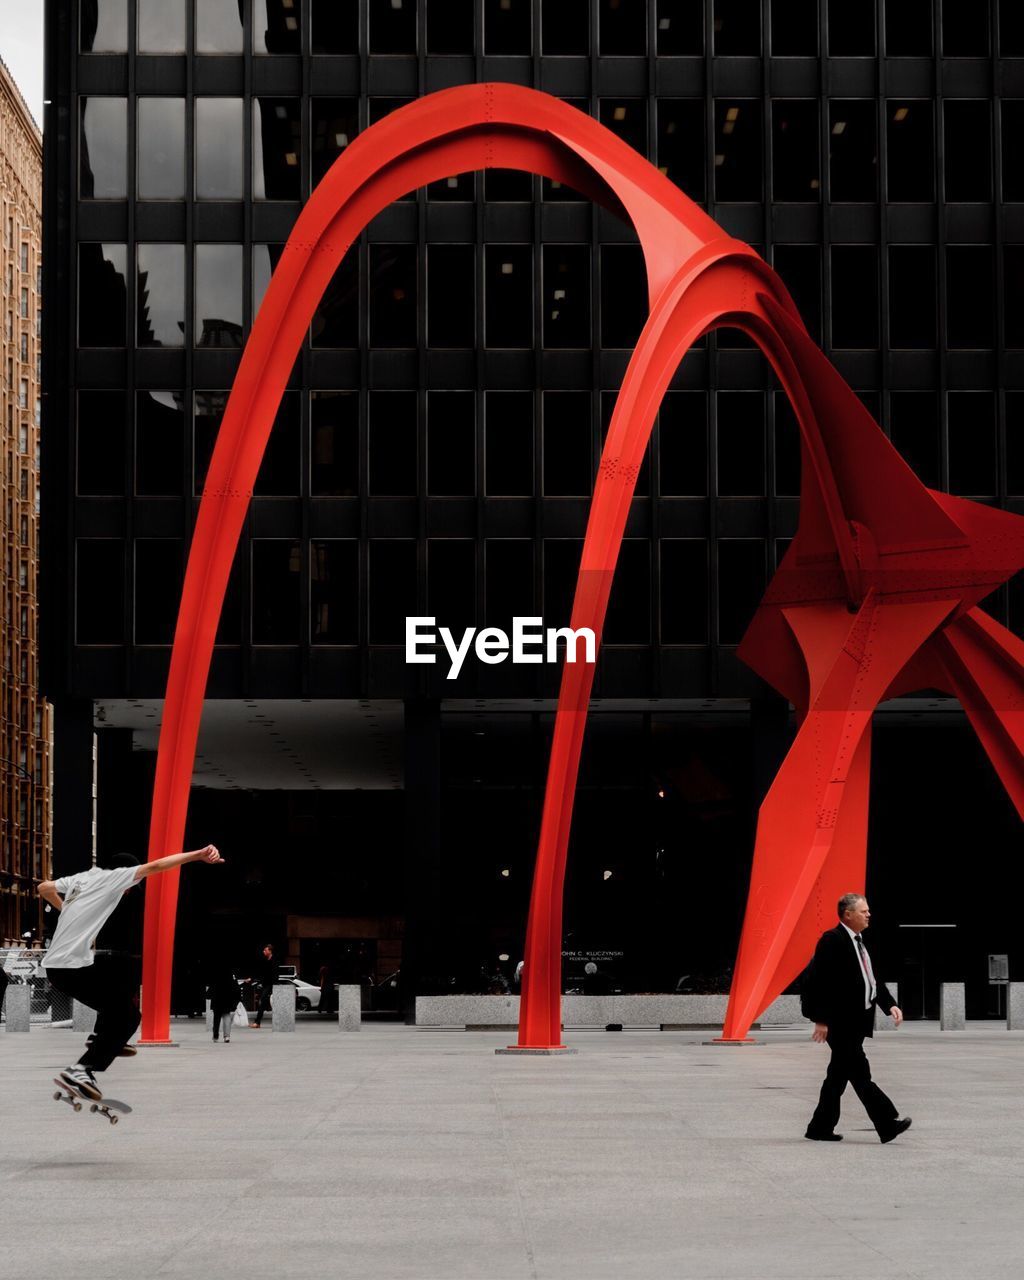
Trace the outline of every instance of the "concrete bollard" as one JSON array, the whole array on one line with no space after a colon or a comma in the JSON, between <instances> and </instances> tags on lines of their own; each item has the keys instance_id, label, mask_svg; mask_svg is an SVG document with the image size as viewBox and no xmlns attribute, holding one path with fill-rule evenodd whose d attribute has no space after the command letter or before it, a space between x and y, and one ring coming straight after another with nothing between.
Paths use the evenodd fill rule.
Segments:
<instances>
[{"instance_id":1,"label":"concrete bollard","mask_svg":"<svg viewBox=\"0 0 1024 1280\"><path fill-rule=\"evenodd\" d=\"M33 988L28 984L18 984L12 983L8 985L5 1002L6 1032L29 1032L31 1021L31 1000Z\"/></svg>"},{"instance_id":2,"label":"concrete bollard","mask_svg":"<svg viewBox=\"0 0 1024 1280\"><path fill-rule=\"evenodd\" d=\"M274 984L272 995L272 1029L276 1032L295 1032L295 988L289 984Z\"/></svg>"},{"instance_id":3,"label":"concrete bollard","mask_svg":"<svg viewBox=\"0 0 1024 1280\"><path fill-rule=\"evenodd\" d=\"M1008 982L1007 987L1007 1030L1024 1030L1024 982Z\"/></svg>"},{"instance_id":4,"label":"concrete bollard","mask_svg":"<svg viewBox=\"0 0 1024 1280\"><path fill-rule=\"evenodd\" d=\"M342 985L337 988L338 1006L338 1031L359 1031L361 1027L361 988L357 985Z\"/></svg>"},{"instance_id":5,"label":"concrete bollard","mask_svg":"<svg viewBox=\"0 0 1024 1280\"><path fill-rule=\"evenodd\" d=\"M212 1001L207 999L205 1003L205 1022L206 1030L212 1032L213 1024Z\"/></svg>"},{"instance_id":6,"label":"concrete bollard","mask_svg":"<svg viewBox=\"0 0 1024 1280\"><path fill-rule=\"evenodd\" d=\"M940 1030L965 1030L965 987L963 983L942 983L940 989Z\"/></svg>"},{"instance_id":7,"label":"concrete bollard","mask_svg":"<svg viewBox=\"0 0 1024 1280\"><path fill-rule=\"evenodd\" d=\"M74 999L72 1009L72 1031L89 1033L94 1030L97 1016L96 1011Z\"/></svg>"},{"instance_id":8,"label":"concrete bollard","mask_svg":"<svg viewBox=\"0 0 1024 1280\"><path fill-rule=\"evenodd\" d=\"M882 1012L880 1008L876 1006L875 1013L875 1031L888 1031L896 1029L892 1018ZM899 1007L898 983L885 983L888 989L896 1006Z\"/></svg>"}]
</instances>

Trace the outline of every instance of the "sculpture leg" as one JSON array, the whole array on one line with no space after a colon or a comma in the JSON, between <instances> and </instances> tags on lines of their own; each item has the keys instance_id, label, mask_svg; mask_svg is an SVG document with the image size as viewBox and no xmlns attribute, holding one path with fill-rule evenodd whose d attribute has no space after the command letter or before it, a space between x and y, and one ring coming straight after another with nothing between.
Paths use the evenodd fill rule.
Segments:
<instances>
[{"instance_id":1,"label":"sculpture leg","mask_svg":"<svg viewBox=\"0 0 1024 1280\"><path fill-rule=\"evenodd\" d=\"M879 605L870 593L854 618L837 602L784 610L809 666L812 695L810 709L760 811L749 897L723 1035L726 1040L743 1040L753 1020L810 959L824 897L841 875L855 873L864 839L868 750L864 743L875 706L909 658L946 618L952 602ZM831 868L827 865L834 850L838 854Z\"/></svg>"}]
</instances>

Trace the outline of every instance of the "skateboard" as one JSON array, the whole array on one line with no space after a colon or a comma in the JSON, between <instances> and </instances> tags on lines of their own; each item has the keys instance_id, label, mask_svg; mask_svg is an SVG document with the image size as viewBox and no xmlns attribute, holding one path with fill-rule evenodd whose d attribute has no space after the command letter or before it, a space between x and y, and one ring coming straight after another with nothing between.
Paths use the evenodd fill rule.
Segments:
<instances>
[{"instance_id":1,"label":"skateboard","mask_svg":"<svg viewBox=\"0 0 1024 1280\"><path fill-rule=\"evenodd\" d=\"M54 1083L60 1091L53 1094L54 1100L64 1102L71 1106L75 1112L81 1111L84 1104L88 1104L89 1112L103 1114L112 1125L117 1124L120 1115L130 1114L133 1110L131 1106L119 1100L106 1097L99 1101L91 1099L74 1089L61 1079L54 1077Z\"/></svg>"}]
</instances>

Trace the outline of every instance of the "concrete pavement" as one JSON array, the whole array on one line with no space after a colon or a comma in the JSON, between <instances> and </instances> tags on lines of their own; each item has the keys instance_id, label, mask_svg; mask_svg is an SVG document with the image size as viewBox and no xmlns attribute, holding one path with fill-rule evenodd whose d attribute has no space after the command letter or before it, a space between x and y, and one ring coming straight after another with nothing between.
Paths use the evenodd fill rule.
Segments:
<instances>
[{"instance_id":1,"label":"concrete pavement","mask_svg":"<svg viewBox=\"0 0 1024 1280\"><path fill-rule=\"evenodd\" d=\"M758 1048L703 1046L701 1032L577 1032L567 1038L580 1052L572 1057L515 1059L492 1053L509 1036L368 1025L355 1036L303 1021L293 1035L236 1030L230 1045L212 1044L198 1021L174 1024L178 1049L143 1050L106 1073L105 1089L136 1107L117 1127L52 1101L51 1075L76 1056L80 1035L48 1028L0 1038L0 1237L6 1274L73 1280L127 1277L358 1277L362 1280L622 1280L751 1280L936 1278L1016 1280L1024 1273L1024 1109L1020 1105L1024 1035L984 1023L953 1034L922 1023L877 1037L869 1054L876 1077L915 1126L894 1144L879 1145L852 1093L844 1100L843 1143L819 1144L801 1138L828 1057L803 1027L762 1032Z\"/></svg>"}]
</instances>

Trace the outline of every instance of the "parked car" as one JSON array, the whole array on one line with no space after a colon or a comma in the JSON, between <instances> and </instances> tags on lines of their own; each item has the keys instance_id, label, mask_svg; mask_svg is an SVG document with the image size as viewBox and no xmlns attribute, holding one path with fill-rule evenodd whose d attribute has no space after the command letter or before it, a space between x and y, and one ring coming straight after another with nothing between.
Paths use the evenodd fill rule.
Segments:
<instances>
[{"instance_id":1,"label":"parked car","mask_svg":"<svg viewBox=\"0 0 1024 1280\"><path fill-rule=\"evenodd\" d=\"M290 985L294 987L296 992L296 1011L303 1012L319 1009L320 997L320 987L304 981L296 977L282 975L278 979L278 985Z\"/></svg>"}]
</instances>

